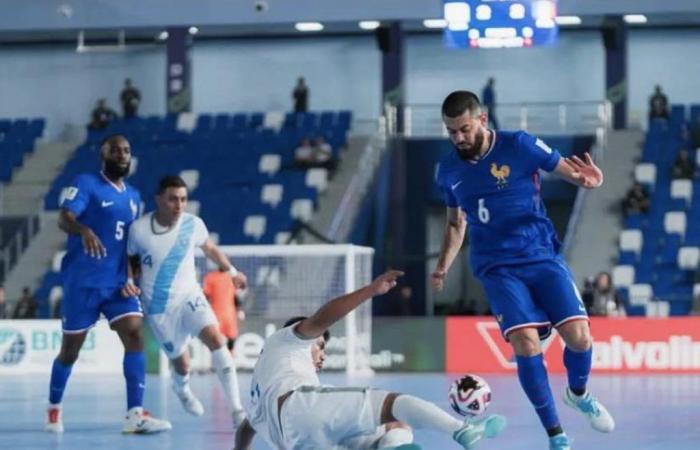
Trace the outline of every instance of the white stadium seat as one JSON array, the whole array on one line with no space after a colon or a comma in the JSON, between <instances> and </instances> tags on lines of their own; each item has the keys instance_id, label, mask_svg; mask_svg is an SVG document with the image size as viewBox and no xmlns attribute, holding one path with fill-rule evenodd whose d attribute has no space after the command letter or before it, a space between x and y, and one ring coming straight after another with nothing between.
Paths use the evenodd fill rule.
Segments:
<instances>
[{"instance_id":1,"label":"white stadium seat","mask_svg":"<svg viewBox=\"0 0 700 450\"><path fill-rule=\"evenodd\" d=\"M652 163L641 163L636 166L635 171L635 180L640 183L645 184L649 184L654 185L656 181L656 165Z\"/></svg>"},{"instance_id":2,"label":"white stadium seat","mask_svg":"<svg viewBox=\"0 0 700 450\"><path fill-rule=\"evenodd\" d=\"M177 130L186 132L191 133L196 127L197 123L198 115L190 112L183 113L179 113L176 126Z\"/></svg>"},{"instance_id":3,"label":"white stadium seat","mask_svg":"<svg viewBox=\"0 0 700 450\"><path fill-rule=\"evenodd\" d=\"M291 205L290 212L291 217L305 223L311 220L313 212L313 202L309 199L298 199L293 201Z\"/></svg>"},{"instance_id":4,"label":"white stadium seat","mask_svg":"<svg viewBox=\"0 0 700 450\"><path fill-rule=\"evenodd\" d=\"M645 311L647 317L668 317L670 312L670 304L665 301L651 301L645 305Z\"/></svg>"},{"instance_id":5,"label":"white stadium seat","mask_svg":"<svg viewBox=\"0 0 700 450\"><path fill-rule=\"evenodd\" d=\"M309 187L315 187L319 193L323 192L326 190L328 183L328 170L321 168L314 168L308 170L306 174L306 185Z\"/></svg>"},{"instance_id":6,"label":"white stadium seat","mask_svg":"<svg viewBox=\"0 0 700 450\"><path fill-rule=\"evenodd\" d=\"M636 229L631 229L629 230L623 230L620 235L620 240L619 244L622 251L631 251L640 254L642 249L643 243L643 235L641 231Z\"/></svg>"},{"instance_id":7,"label":"white stadium seat","mask_svg":"<svg viewBox=\"0 0 700 450\"><path fill-rule=\"evenodd\" d=\"M687 221L686 214L683 212L673 211L665 214L664 221L664 228L666 233L671 234L679 234L684 237L686 231Z\"/></svg>"},{"instance_id":8,"label":"white stadium seat","mask_svg":"<svg viewBox=\"0 0 700 450\"><path fill-rule=\"evenodd\" d=\"M198 216L199 214L200 209L201 205L199 201L195 200L188 200L185 210L187 212Z\"/></svg>"},{"instance_id":9,"label":"white stadium seat","mask_svg":"<svg viewBox=\"0 0 700 450\"><path fill-rule=\"evenodd\" d=\"M275 237L275 244L280 245L288 244L291 237L291 233L289 232L278 232Z\"/></svg>"},{"instance_id":10,"label":"white stadium seat","mask_svg":"<svg viewBox=\"0 0 700 450\"><path fill-rule=\"evenodd\" d=\"M277 111L266 112L263 119L263 127L267 129L273 129L279 131L282 127L284 123L285 115L283 112Z\"/></svg>"},{"instance_id":11,"label":"white stadium seat","mask_svg":"<svg viewBox=\"0 0 700 450\"><path fill-rule=\"evenodd\" d=\"M696 283L698 284L694 284L693 289L693 297L700 295L700 283Z\"/></svg>"},{"instance_id":12,"label":"white stadium seat","mask_svg":"<svg viewBox=\"0 0 700 450\"><path fill-rule=\"evenodd\" d=\"M635 270L634 266L630 265L618 265L613 268L612 276L613 280L613 284L617 287L628 287L634 284L635 278Z\"/></svg>"},{"instance_id":13,"label":"white stadium seat","mask_svg":"<svg viewBox=\"0 0 700 450\"><path fill-rule=\"evenodd\" d=\"M259 240L265 234L266 230L266 217L262 215L253 215L246 217L244 224L244 235L253 237L255 240Z\"/></svg>"},{"instance_id":14,"label":"white stadium seat","mask_svg":"<svg viewBox=\"0 0 700 450\"><path fill-rule=\"evenodd\" d=\"M700 261L700 249L696 247L681 247L678 253L677 261L679 269L686 270L696 270Z\"/></svg>"},{"instance_id":15,"label":"white stadium seat","mask_svg":"<svg viewBox=\"0 0 700 450\"><path fill-rule=\"evenodd\" d=\"M130 161L129 176L130 176L137 172L139 160L137 156L132 156Z\"/></svg>"},{"instance_id":16,"label":"white stadium seat","mask_svg":"<svg viewBox=\"0 0 700 450\"><path fill-rule=\"evenodd\" d=\"M54 254L54 255L52 259L52 271L56 272L60 272L62 260L66 253L66 251L59 251Z\"/></svg>"},{"instance_id":17,"label":"white stadium seat","mask_svg":"<svg viewBox=\"0 0 700 450\"><path fill-rule=\"evenodd\" d=\"M686 179L680 180L674 180L671 184L671 198L677 198L685 200L687 204L691 204L693 193L693 186L691 181Z\"/></svg>"},{"instance_id":18,"label":"white stadium seat","mask_svg":"<svg viewBox=\"0 0 700 450\"><path fill-rule=\"evenodd\" d=\"M274 154L264 154L261 158L259 164L259 172L267 174L270 176L274 176L281 168L281 159L280 155Z\"/></svg>"},{"instance_id":19,"label":"white stadium seat","mask_svg":"<svg viewBox=\"0 0 700 450\"><path fill-rule=\"evenodd\" d=\"M184 180L187 185L190 192L197 188L200 176L199 170L193 169L188 170L184 170L180 172L180 177Z\"/></svg>"},{"instance_id":20,"label":"white stadium seat","mask_svg":"<svg viewBox=\"0 0 700 450\"><path fill-rule=\"evenodd\" d=\"M272 208L276 208L282 200L284 190L283 185L279 184L268 184L264 185L261 191L261 202L265 204L269 204Z\"/></svg>"},{"instance_id":21,"label":"white stadium seat","mask_svg":"<svg viewBox=\"0 0 700 450\"><path fill-rule=\"evenodd\" d=\"M647 304L652 300L653 296L653 291L651 285L647 284L634 284L629 287L629 299L631 305L639 305L643 306Z\"/></svg>"},{"instance_id":22,"label":"white stadium seat","mask_svg":"<svg viewBox=\"0 0 700 450\"><path fill-rule=\"evenodd\" d=\"M258 268L256 276L256 285L261 286L265 286L278 287L280 283L280 267L262 265Z\"/></svg>"}]
</instances>

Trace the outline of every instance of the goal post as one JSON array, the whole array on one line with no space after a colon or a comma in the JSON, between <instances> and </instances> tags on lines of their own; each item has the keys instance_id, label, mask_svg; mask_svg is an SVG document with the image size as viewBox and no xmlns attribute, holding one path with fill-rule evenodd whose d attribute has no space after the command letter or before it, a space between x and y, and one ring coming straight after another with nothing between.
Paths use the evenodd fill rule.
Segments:
<instances>
[{"instance_id":1,"label":"goal post","mask_svg":"<svg viewBox=\"0 0 700 450\"><path fill-rule=\"evenodd\" d=\"M331 299L353 291L371 282L374 248L346 244L325 245L286 245L224 246L220 247L234 265L248 277L248 288L242 294L246 319L239 324L240 335L236 342L234 357L240 370L250 369L257 356L257 347L268 334L278 328L292 316L309 316ZM371 353L372 299L359 307L331 329L332 337L327 350L327 364L330 369L344 370L351 374L371 374L370 359ZM191 367L194 371L211 369L210 353L197 339L193 339L190 348L192 356ZM196 265L200 284L206 272L218 269L200 253L196 257ZM168 373L168 364L161 350L160 371L164 375Z\"/></svg>"}]
</instances>

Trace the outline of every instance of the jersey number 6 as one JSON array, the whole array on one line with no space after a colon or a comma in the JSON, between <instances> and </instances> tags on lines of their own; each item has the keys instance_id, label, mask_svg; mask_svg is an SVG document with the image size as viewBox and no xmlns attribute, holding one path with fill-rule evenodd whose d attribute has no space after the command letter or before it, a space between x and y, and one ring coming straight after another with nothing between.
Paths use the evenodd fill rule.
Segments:
<instances>
[{"instance_id":1,"label":"jersey number 6","mask_svg":"<svg viewBox=\"0 0 700 450\"><path fill-rule=\"evenodd\" d=\"M481 222L485 224L489 222L490 220L490 213L488 209L486 208L485 203L485 199L481 197L478 201L478 217Z\"/></svg>"}]
</instances>

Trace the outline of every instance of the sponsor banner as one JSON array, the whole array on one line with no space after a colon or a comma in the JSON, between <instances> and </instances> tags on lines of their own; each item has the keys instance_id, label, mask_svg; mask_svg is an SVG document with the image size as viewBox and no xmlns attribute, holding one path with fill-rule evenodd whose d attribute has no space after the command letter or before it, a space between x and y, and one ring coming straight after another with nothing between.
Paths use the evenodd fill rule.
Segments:
<instances>
[{"instance_id":1,"label":"sponsor banner","mask_svg":"<svg viewBox=\"0 0 700 450\"><path fill-rule=\"evenodd\" d=\"M0 375L9 374L46 374L50 373L53 361L60 349L62 336L61 320L0 320ZM116 333L110 330L107 321L100 321L88 334L81 350L80 355L73 369L73 373L85 373L118 374L122 373L123 347Z\"/></svg>"},{"instance_id":2,"label":"sponsor banner","mask_svg":"<svg viewBox=\"0 0 700 450\"><path fill-rule=\"evenodd\" d=\"M591 318L591 327L594 340L593 367L594 372L623 373L700 373L700 318L695 317L659 319L633 318L625 319ZM453 317L446 320L446 372L513 372L516 368L511 347L502 337L497 322L491 318L481 317L477 318ZM562 362L564 342L556 333L542 344L548 370L553 373L564 373L565 369Z\"/></svg>"},{"instance_id":3,"label":"sponsor banner","mask_svg":"<svg viewBox=\"0 0 700 450\"><path fill-rule=\"evenodd\" d=\"M445 334L445 318L374 318L372 326L372 349L370 357L370 366L377 371L419 371L442 372L445 366L444 338ZM239 370L249 371L253 369L267 337L276 331L282 324L257 318L250 318L240 324L242 332L236 341L234 352L234 358ZM330 330L332 337L326 348L325 370L344 371L347 365L346 348L346 339L343 334L342 323ZM197 339L193 339L190 344L191 366L196 371L208 371L211 367L210 351ZM161 367L166 368L165 360L161 360Z\"/></svg>"}]
</instances>

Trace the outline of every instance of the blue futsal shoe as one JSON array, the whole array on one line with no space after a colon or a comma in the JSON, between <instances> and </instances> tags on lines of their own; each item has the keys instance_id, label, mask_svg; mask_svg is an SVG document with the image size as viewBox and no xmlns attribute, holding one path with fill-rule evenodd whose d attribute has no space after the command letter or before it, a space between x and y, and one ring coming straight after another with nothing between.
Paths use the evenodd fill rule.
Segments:
<instances>
[{"instance_id":1,"label":"blue futsal shoe","mask_svg":"<svg viewBox=\"0 0 700 450\"><path fill-rule=\"evenodd\" d=\"M484 418L466 421L463 427L456 431L453 435L453 439L465 449L470 449L474 448L478 441L484 438L493 438L499 435L506 426L507 422L505 416L496 415L492 415Z\"/></svg>"},{"instance_id":2,"label":"blue futsal shoe","mask_svg":"<svg viewBox=\"0 0 700 450\"><path fill-rule=\"evenodd\" d=\"M588 391L582 396L577 396L567 387L563 400L565 404L578 411L584 415L595 430L600 432L609 433L615 428L615 423L613 418L606 408L594 397Z\"/></svg>"},{"instance_id":3,"label":"blue futsal shoe","mask_svg":"<svg viewBox=\"0 0 700 450\"><path fill-rule=\"evenodd\" d=\"M562 433L555 436L549 438L549 450L571 450L570 442L566 434Z\"/></svg>"}]
</instances>

